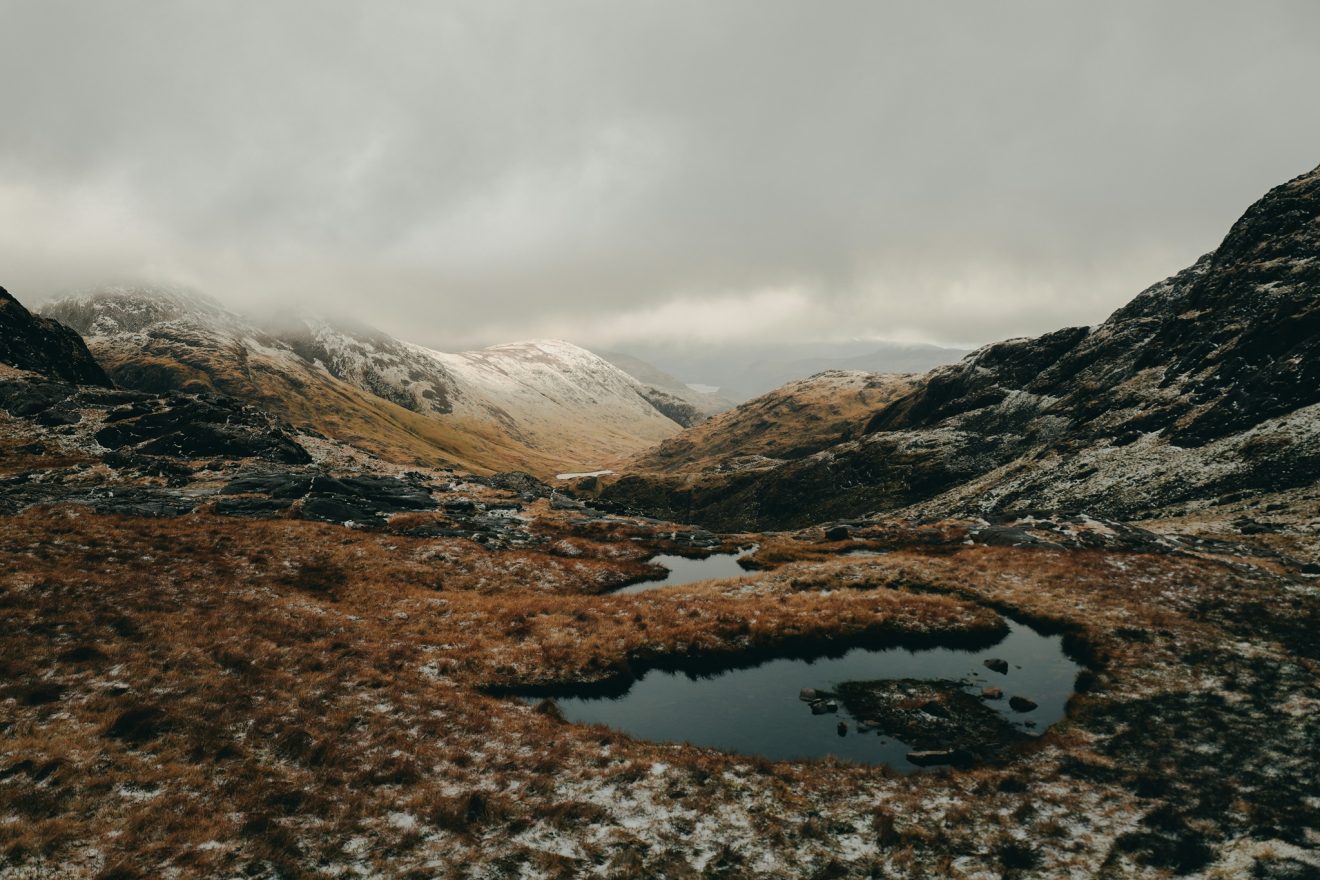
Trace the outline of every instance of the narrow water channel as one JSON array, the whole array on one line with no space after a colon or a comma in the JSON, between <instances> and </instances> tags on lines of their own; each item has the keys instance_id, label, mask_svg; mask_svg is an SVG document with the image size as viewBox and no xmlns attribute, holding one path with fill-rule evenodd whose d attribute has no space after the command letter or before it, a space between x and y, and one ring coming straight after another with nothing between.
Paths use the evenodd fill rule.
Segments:
<instances>
[{"instance_id":1,"label":"narrow water channel","mask_svg":"<svg viewBox=\"0 0 1320 880\"><path fill-rule=\"evenodd\" d=\"M739 565L738 560L755 551L756 547L752 545L732 553L716 554L697 559L674 555L662 554L651 557L647 562L665 567L668 571L667 576L630 585L613 591L618 594L632 594L710 579L738 577L750 573Z\"/></svg>"}]
</instances>

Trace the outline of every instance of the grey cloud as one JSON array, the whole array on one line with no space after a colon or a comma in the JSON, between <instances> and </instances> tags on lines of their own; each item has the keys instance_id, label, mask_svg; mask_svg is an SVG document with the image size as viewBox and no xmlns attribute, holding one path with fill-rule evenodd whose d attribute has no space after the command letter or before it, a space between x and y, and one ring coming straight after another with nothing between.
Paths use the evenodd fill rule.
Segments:
<instances>
[{"instance_id":1,"label":"grey cloud","mask_svg":"<svg viewBox=\"0 0 1320 880\"><path fill-rule=\"evenodd\" d=\"M6 286L32 299L110 278L152 276L189 282L241 307L286 302L344 311L418 341L450 346L553 333L603 345L688 332L693 320L719 322L702 337L839 338L872 335L968 344L1097 320L1143 287L1209 251L1243 208L1268 187L1317 164L1320 118L1312 110L1320 60L1314 48L1320 10L1313 2L924 3L640 2L409 3L0 0L0 261Z\"/></svg>"}]
</instances>

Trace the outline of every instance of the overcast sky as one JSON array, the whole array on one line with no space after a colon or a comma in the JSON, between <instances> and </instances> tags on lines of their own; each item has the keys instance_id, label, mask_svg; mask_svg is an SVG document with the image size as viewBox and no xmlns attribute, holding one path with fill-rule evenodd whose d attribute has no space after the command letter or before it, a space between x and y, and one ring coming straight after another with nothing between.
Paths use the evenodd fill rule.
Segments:
<instances>
[{"instance_id":1,"label":"overcast sky","mask_svg":"<svg viewBox=\"0 0 1320 880\"><path fill-rule=\"evenodd\" d=\"M346 313L412 340L452 347L551 335L626 350L629 340L693 336L702 340L878 338L972 344L1100 320L1117 305L1214 247L1241 211L1271 186L1320 164L1320 2L1293 2L823 2L443 2L0 0L0 283L28 302L100 282L145 279L188 284L241 308L301 304Z\"/></svg>"}]
</instances>

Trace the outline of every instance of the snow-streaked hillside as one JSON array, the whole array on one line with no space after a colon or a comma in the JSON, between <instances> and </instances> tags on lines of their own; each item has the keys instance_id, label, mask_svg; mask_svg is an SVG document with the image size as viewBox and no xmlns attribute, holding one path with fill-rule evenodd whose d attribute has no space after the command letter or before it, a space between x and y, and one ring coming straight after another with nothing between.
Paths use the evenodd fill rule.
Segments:
<instances>
[{"instance_id":1,"label":"snow-streaked hillside","mask_svg":"<svg viewBox=\"0 0 1320 880\"><path fill-rule=\"evenodd\" d=\"M452 354L414 347L443 366L455 379L460 392L454 403L456 410L497 420L534 445L584 430L620 438L644 438L649 446L675 434L680 427L648 401L644 386L615 366L587 350L560 340L541 340L499 345L482 350Z\"/></svg>"},{"instance_id":2,"label":"snow-streaked hillside","mask_svg":"<svg viewBox=\"0 0 1320 880\"><path fill-rule=\"evenodd\" d=\"M543 474L598 467L637 452L677 433L681 426L651 402L659 393L587 350L559 340L515 343L472 352L444 353L402 341L369 328L306 317L263 326L191 292L154 288L106 288L56 301L42 311L82 332L96 355L121 385L149 389L215 390L256 401L293 422L392 458L426 462L428 449L439 453L443 461L484 470L520 468Z\"/></svg>"}]
</instances>

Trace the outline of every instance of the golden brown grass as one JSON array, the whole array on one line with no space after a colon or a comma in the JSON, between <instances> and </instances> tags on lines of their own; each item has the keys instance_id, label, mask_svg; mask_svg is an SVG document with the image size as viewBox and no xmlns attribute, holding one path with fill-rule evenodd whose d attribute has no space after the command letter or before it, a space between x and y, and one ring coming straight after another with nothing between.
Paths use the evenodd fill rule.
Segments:
<instances>
[{"instance_id":1,"label":"golden brown grass","mask_svg":"<svg viewBox=\"0 0 1320 880\"><path fill-rule=\"evenodd\" d=\"M672 654L738 652L800 640L908 632L966 633L996 625L982 601L1069 628L1092 653L1100 674L1079 708L1186 688L1184 655L1237 638L1227 629L1246 609L1272 602L1289 614L1273 584L1213 560L1096 551L1066 552L939 544L934 537L876 558L815 559L812 550L766 574L631 596L595 595L640 555L626 528L589 535L558 525L560 550L490 552L468 541L415 539L290 520L257 522L198 515L163 521L108 517L62 508L0 520L0 682L0 854L11 865L72 865L74 877L117 869L125 876L236 874L247 869L301 877L352 868L394 876L459 876L466 864L515 877L522 866L564 877L606 863L621 876L694 876L692 840L718 840L705 866L729 876L749 876L759 855L774 856L782 874L851 876L868 871L866 859L890 872L955 877L957 853L994 866L1039 857L1050 870L1095 870L1142 807L1130 789L1100 781L1115 770L1088 727L1064 723L1012 763L943 776L898 779L886 770L830 761L792 765L632 739L604 728L565 725L550 711L485 695L485 686L605 678ZM873 854L858 862L840 859L835 841L856 833ZM1012 848L1020 830L1037 843L1068 835L1038 856ZM778 537L765 547L788 556L793 545Z\"/></svg>"},{"instance_id":2,"label":"golden brown grass","mask_svg":"<svg viewBox=\"0 0 1320 880\"><path fill-rule=\"evenodd\" d=\"M838 442L859 437L866 422L880 408L914 389L917 376L893 374L835 373L796 381L701 423L622 464L620 470L628 472L686 473L708 471L732 459L759 456L774 459L799 457Z\"/></svg>"}]
</instances>

